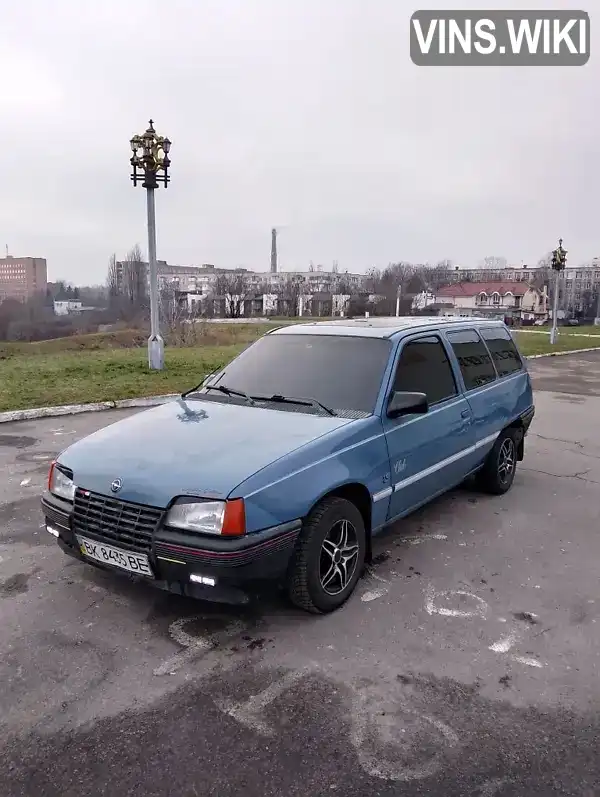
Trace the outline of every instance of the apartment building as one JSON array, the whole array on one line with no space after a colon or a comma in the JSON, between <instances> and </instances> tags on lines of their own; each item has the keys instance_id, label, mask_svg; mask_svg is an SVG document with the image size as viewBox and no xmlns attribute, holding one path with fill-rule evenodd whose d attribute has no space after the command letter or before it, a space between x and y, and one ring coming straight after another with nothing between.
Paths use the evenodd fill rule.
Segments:
<instances>
[{"instance_id":1,"label":"apartment building","mask_svg":"<svg viewBox=\"0 0 600 797\"><path fill-rule=\"evenodd\" d=\"M46 294L47 286L47 264L45 258L19 257L8 256L0 259L0 301L7 299L15 299L21 301L25 301L38 293Z\"/></svg>"},{"instance_id":2,"label":"apartment building","mask_svg":"<svg viewBox=\"0 0 600 797\"><path fill-rule=\"evenodd\" d=\"M588 265L566 269L561 276L562 284L559 296L559 305L570 314L583 314L587 316L595 314L598 304L598 295L600 291L600 261L596 258Z\"/></svg>"},{"instance_id":3,"label":"apartment building","mask_svg":"<svg viewBox=\"0 0 600 797\"><path fill-rule=\"evenodd\" d=\"M577 316L582 314L588 316L595 314L600 290L600 258L594 258L591 262L580 266L568 266L560 275L559 306L569 315ZM473 268L455 267L452 273L452 282L457 283L466 281L475 283L492 282L516 282L535 283L540 288L547 284L549 296L553 296L554 284L554 275L548 265L537 266L507 267L500 269Z\"/></svg>"},{"instance_id":4,"label":"apartment building","mask_svg":"<svg viewBox=\"0 0 600 797\"><path fill-rule=\"evenodd\" d=\"M343 289L343 292L357 292L363 289L366 278L365 274L353 274L346 272L329 272L318 270L309 271L259 272L243 268L235 269L219 268L211 264L205 264L198 266L169 265L166 261L157 261L157 274L159 286L164 288L169 287L178 292L202 295L207 295L213 292L219 276L236 274L243 278L246 289L257 293L278 294L284 292L293 282L304 295L323 292L334 293ZM118 260L117 265L117 284L122 286L127 263ZM142 265L148 273L148 265L145 261Z\"/></svg>"}]
</instances>

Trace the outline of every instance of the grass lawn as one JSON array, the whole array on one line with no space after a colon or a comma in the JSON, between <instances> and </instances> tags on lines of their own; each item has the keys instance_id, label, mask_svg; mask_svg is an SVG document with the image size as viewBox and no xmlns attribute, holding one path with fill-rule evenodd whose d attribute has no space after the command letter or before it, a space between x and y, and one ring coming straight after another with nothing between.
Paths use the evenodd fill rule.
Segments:
<instances>
[{"instance_id":1,"label":"grass lawn","mask_svg":"<svg viewBox=\"0 0 600 797\"><path fill-rule=\"evenodd\" d=\"M568 326L559 326L560 335L593 335L595 336L600 335L600 326L589 325L583 326L584 325L572 327ZM545 325L547 326L535 328L547 334L550 334L551 325Z\"/></svg>"},{"instance_id":2,"label":"grass lawn","mask_svg":"<svg viewBox=\"0 0 600 797\"><path fill-rule=\"evenodd\" d=\"M537 332L519 331L514 333L517 344L522 354L526 356L536 354L549 353L559 351L569 351L579 349L583 349L600 347L600 336L590 337L581 337L568 333L561 328L556 345L550 345L549 334L538 334Z\"/></svg>"},{"instance_id":3,"label":"grass lawn","mask_svg":"<svg viewBox=\"0 0 600 797\"><path fill-rule=\"evenodd\" d=\"M167 348L165 355L165 369L159 372L148 370L147 352L145 348L86 351L82 353L64 352L11 357L0 361L0 411L54 405L103 401L184 391L201 381L205 374L225 364L244 348L244 344L183 348Z\"/></svg>"},{"instance_id":4,"label":"grass lawn","mask_svg":"<svg viewBox=\"0 0 600 797\"><path fill-rule=\"evenodd\" d=\"M224 365L247 345L266 331L267 325L213 324L200 331L196 345L185 347L167 347L163 372L149 371L147 364L147 353L144 336L129 330L117 333L86 335L36 343L0 343L0 411L54 405L114 400L182 391L197 384L209 372ZM521 352L525 355L600 346L600 334L595 338L578 337L570 331L561 330L558 343L552 348L546 335L522 331L515 333Z\"/></svg>"}]
</instances>

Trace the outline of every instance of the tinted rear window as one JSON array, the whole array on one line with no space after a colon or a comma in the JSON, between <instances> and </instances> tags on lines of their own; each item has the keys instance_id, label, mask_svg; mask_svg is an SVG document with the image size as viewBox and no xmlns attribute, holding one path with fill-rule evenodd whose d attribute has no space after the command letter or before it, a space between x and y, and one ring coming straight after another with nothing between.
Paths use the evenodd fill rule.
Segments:
<instances>
[{"instance_id":1,"label":"tinted rear window","mask_svg":"<svg viewBox=\"0 0 600 797\"><path fill-rule=\"evenodd\" d=\"M458 361L465 384L466 390L477 388L492 382L496 379L496 372L489 353L485 345L475 330L466 330L447 333L447 338L451 344Z\"/></svg>"},{"instance_id":2,"label":"tinted rear window","mask_svg":"<svg viewBox=\"0 0 600 797\"><path fill-rule=\"evenodd\" d=\"M261 338L227 366L211 384L223 384L232 389L244 392L252 396L265 396L280 395L297 398L313 398L339 413L367 415L373 412L391 349L391 342L386 339L353 336L272 334ZM285 405L266 405L278 409L286 409Z\"/></svg>"},{"instance_id":3,"label":"tinted rear window","mask_svg":"<svg viewBox=\"0 0 600 797\"><path fill-rule=\"evenodd\" d=\"M480 330L481 334L485 341L490 351L497 370L500 376L506 376L521 370L523 366L521 358L515 345L508 331L500 326Z\"/></svg>"}]
</instances>

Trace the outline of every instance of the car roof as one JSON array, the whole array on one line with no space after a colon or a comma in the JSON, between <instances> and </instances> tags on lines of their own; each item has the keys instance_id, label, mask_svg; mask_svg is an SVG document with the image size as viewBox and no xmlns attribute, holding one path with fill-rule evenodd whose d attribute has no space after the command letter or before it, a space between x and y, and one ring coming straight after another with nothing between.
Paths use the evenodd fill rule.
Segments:
<instances>
[{"instance_id":1,"label":"car roof","mask_svg":"<svg viewBox=\"0 0 600 797\"><path fill-rule=\"evenodd\" d=\"M271 330L269 334L310 334L386 338L390 338L397 334L430 329L439 329L480 325L491 326L504 324L501 320L471 317L398 316L400 317L364 317L349 319L338 319L319 322L302 322L281 327Z\"/></svg>"}]
</instances>

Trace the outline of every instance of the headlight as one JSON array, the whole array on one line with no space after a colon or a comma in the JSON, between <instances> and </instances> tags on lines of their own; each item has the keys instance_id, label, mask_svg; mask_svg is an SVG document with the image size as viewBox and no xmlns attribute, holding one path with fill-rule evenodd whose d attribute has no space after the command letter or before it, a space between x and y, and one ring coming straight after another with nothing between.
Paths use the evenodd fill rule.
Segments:
<instances>
[{"instance_id":1,"label":"headlight","mask_svg":"<svg viewBox=\"0 0 600 797\"><path fill-rule=\"evenodd\" d=\"M67 474L66 469L62 469L56 462L51 465L48 482L48 488L51 493L66 500L73 501L75 493L75 485L72 478Z\"/></svg>"},{"instance_id":2,"label":"headlight","mask_svg":"<svg viewBox=\"0 0 600 797\"><path fill-rule=\"evenodd\" d=\"M169 510L165 523L171 527L193 532L225 536L242 536L245 532L245 514L244 503L242 499L237 499L230 501L197 500L185 498L180 498Z\"/></svg>"}]
</instances>

